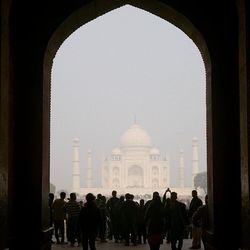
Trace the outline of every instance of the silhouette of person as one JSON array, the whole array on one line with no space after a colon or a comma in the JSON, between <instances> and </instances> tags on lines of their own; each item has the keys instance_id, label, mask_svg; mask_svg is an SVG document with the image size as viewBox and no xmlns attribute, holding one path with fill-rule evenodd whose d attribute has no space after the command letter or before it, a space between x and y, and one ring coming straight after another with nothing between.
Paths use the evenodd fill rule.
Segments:
<instances>
[{"instance_id":1,"label":"silhouette of person","mask_svg":"<svg viewBox=\"0 0 250 250\"><path fill-rule=\"evenodd\" d=\"M83 250L88 250L88 245L90 248L90 250L96 250L95 244L95 240L98 232L98 229L101 223L101 216L100 211L97 206L95 202L95 197L92 193L88 193L86 196L86 201L85 205L81 209L79 217L79 224L82 237L82 244Z\"/></svg>"},{"instance_id":2,"label":"silhouette of person","mask_svg":"<svg viewBox=\"0 0 250 250\"><path fill-rule=\"evenodd\" d=\"M55 200L52 205L53 215L54 219L54 223L55 237L57 241L57 244L64 244L64 238L65 232L64 221L66 218L65 209L64 207L66 203L65 199L66 195L65 191L60 193L60 198ZM61 240L60 242L59 235L61 236Z\"/></svg>"},{"instance_id":3,"label":"silhouette of person","mask_svg":"<svg viewBox=\"0 0 250 250\"><path fill-rule=\"evenodd\" d=\"M142 244L142 238L144 245L146 242L147 235L146 233L145 216L145 208L144 199L141 199L139 202L138 210L137 223L137 227L138 243L141 244Z\"/></svg>"},{"instance_id":4,"label":"silhouette of person","mask_svg":"<svg viewBox=\"0 0 250 250\"><path fill-rule=\"evenodd\" d=\"M201 225L201 230L202 232L201 237L204 247L205 250L207 249L206 241L207 243L206 236L206 230L210 229L209 228L209 221L208 204L208 195L206 195L205 198L205 205L200 206L194 213L192 217L192 222L195 226L197 224Z\"/></svg>"},{"instance_id":5,"label":"silhouette of person","mask_svg":"<svg viewBox=\"0 0 250 250\"><path fill-rule=\"evenodd\" d=\"M171 200L170 198L166 198L165 203L164 201L164 206L166 217L165 229L166 239L166 243L169 244L170 242L170 219L168 215L169 213L170 208Z\"/></svg>"},{"instance_id":6,"label":"silhouette of person","mask_svg":"<svg viewBox=\"0 0 250 250\"><path fill-rule=\"evenodd\" d=\"M160 250L160 246L163 242L164 234L165 215L164 208L160 196L155 195L147 208L145 215L145 219L147 230L148 241L150 248L150 250Z\"/></svg>"},{"instance_id":7,"label":"silhouette of person","mask_svg":"<svg viewBox=\"0 0 250 250\"><path fill-rule=\"evenodd\" d=\"M118 237L119 239L118 232L118 221L116 221L114 217L115 217L115 211L114 209L116 205L119 201L119 198L117 196L117 191L113 190L112 192L112 196L107 202L107 209L109 217L110 222L109 225L109 238L111 241L114 235L115 241L116 242L118 242Z\"/></svg>"},{"instance_id":8,"label":"silhouette of person","mask_svg":"<svg viewBox=\"0 0 250 250\"><path fill-rule=\"evenodd\" d=\"M50 225L52 228L53 224L53 213L52 206L54 199L54 194L53 193L49 193L49 202L50 216Z\"/></svg>"},{"instance_id":9,"label":"silhouette of person","mask_svg":"<svg viewBox=\"0 0 250 250\"><path fill-rule=\"evenodd\" d=\"M71 246L74 246L77 238L78 244L80 243L80 239L78 223L80 210L80 205L76 200L76 194L74 193L70 193L70 200L64 205L66 213L68 222L67 224L68 228L68 239L70 242Z\"/></svg>"},{"instance_id":10,"label":"silhouette of person","mask_svg":"<svg viewBox=\"0 0 250 250\"><path fill-rule=\"evenodd\" d=\"M114 207L114 215L113 219L116 221L117 225L117 237L120 241L124 240L125 236L124 231L125 233L124 226L124 219L122 215L122 206L124 202L125 198L122 194L119 199L119 202L116 203ZM117 243L118 243L118 240L114 241Z\"/></svg>"},{"instance_id":11,"label":"silhouette of person","mask_svg":"<svg viewBox=\"0 0 250 250\"><path fill-rule=\"evenodd\" d=\"M107 242L106 237L106 232L107 216L106 199L106 197L101 194L98 194L97 197L96 201L95 199L96 204L100 211L101 217L101 223L99 227L99 235L101 242Z\"/></svg>"},{"instance_id":12,"label":"silhouette of person","mask_svg":"<svg viewBox=\"0 0 250 250\"><path fill-rule=\"evenodd\" d=\"M169 208L166 215L167 216L169 225L168 226L170 235L169 237L171 245L171 249L174 250L181 250L183 245L183 241L186 225L188 224L188 220L186 210L186 206L184 203L177 201L177 193L175 192L171 192L171 196L170 199L171 199ZM176 245L178 241L178 245L176 247Z\"/></svg>"},{"instance_id":13,"label":"silhouette of person","mask_svg":"<svg viewBox=\"0 0 250 250\"><path fill-rule=\"evenodd\" d=\"M145 204L145 209L147 209L150 204L155 196L160 196L159 193L160 192L155 191L154 193L153 191L153 196L151 200L148 200Z\"/></svg>"},{"instance_id":14,"label":"silhouette of person","mask_svg":"<svg viewBox=\"0 0 250 250\"><path fill-rule=\"evenodd\" d=\"M190 249L199 249L201 246L201 228L199 224L196 224L196 225L192 223L192 217L193 215L197 210L203 203L201 199L199 198L196 190L192 190L192 197L193 197L190 204L188 212L189 223L190 221L192 224L192 236L193 240L192 241L192 247L191 245Z\"/></svg>"},{"instance_id":15,"label":"silhouette of person","mask_svg":"<svg viewBox=\"0 0 250 250\"><path fill-rule=\"evenodd\" d=\"M48 199L49 211L49 223L50 227L53 227L54 222L53 221L53 213L52 206L54 199L54 194L50 192L49 195ZM53 244L55 243L52 239L51 237L51 243ZM52 232L52 236L54 234L53 230Z\"/></svg>"},{"instance_id":16,"label":"silhouette of person","mask_svg":"<svg viewBox=\"0 0 250 250\"><path fill-rule=\"evenodd\" d=\"M126 199L122 205L122 215L124 223L124 230L125 242L125 246L128 246L130 242L130 237L133 244L134 245L136 245L136 226L137 210L137 206L135 202L133 201L133 197L131 194L127 193L125 195L125 199ZM131 238L130 236L131 234Z\"/></svg>"}]
</instances>

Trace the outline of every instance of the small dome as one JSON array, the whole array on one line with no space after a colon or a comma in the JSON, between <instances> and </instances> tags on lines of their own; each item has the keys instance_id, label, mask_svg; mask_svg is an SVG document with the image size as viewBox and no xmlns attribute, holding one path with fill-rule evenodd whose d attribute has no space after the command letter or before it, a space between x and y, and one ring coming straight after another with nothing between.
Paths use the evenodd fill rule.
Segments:
<instances>
[{"instance_id":1,"label":"small dome","mask_svg":"<svg viewBox=\"0 0 250 250\"><path fill-rule=\"evenodd\" d=\"M121 153L120 149L117 147L112 150L112 155L120 155Z\"/></svg>"},{"instance_id":2,"label":"small dome","mask_svg":"<svg viewBox=\"0 0 250 250\"><path fill-rule=\"evenodd\" d=\"M151 140L148 134L142 127L137 124L133 124L122 136L121 139L121 147L151 147Z\"/></svg>"},{"instance_id":3,"label":"small dome","mask_svg":"<svg viewBox=\"0 0 250 250\"><path fill-rule=\"evenodd\" d=\"M73 142L75 143L73 144L78 144L79 142L79 138L75 137L77 138L74 138Z\"/></svg>"},{"instance_id":4,"label":"small dome","mask_svg":"<svg viewBox=\"0 0 250 250\"><path fill-rule=\"evenodd\" d=\"M158 149L156 148L152 148L150 152L151 155L160 155L160 153Z\"/></svg>"},{"instance_id":5,"label":"small dome","mask_svg":"<svg viewBox=\"0 0 250 250\"><path fill-rule=\"evenodd\" d=\"M192 139L192 141L193 141L197 142L198 140L198 138L194 136Z\"/></svg>"}]
</instances>

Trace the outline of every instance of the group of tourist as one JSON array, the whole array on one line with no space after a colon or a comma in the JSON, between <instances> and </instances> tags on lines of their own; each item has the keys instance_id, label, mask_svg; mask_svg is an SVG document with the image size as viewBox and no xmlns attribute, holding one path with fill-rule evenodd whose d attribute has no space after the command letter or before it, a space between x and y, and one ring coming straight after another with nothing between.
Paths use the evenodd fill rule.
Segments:
<instances>
[{"instance_id":1,"label":"group of tourist","mask_svg":"<svg viewBox=\"0 0 250 250\"><path fill-rule=\"evenodd\" d=\"M54 200L50 193L51 224L54 228L54 234L57 244L67 244L68 241L71 246L78 245L82 245L83 250L96 250L95 242L97 238L103 243L114 240L115 243L123 242L125 246L141 244L149 244L151 250L159 250L164 238L171 246L172 250L182 249L183 239L190 236L193 240L190 249L197 249L201 248L201 239L206 250L205 228L207 230L208 222L207 195L205 206L198 196L196 190L192 190L192 199L188 209L184 203L177 200L177 193L167 189L162 198L160 196L158 192L154 192L151 200L145 202L142 198L139 202L134 201L134 195L128 193L118 198L116 190L112 191L112 196L108 199L100 193L95 197L92 193L88 193L85 197L86 201L78 202L75 192L70 194L70 198L66 202L66 192L60 192L60 198ZM192 228L189 233L186 228ZM170 197L166 198L169 191ZM67 243L65 240L66 233Z\"/></svg>"}]
</instances>

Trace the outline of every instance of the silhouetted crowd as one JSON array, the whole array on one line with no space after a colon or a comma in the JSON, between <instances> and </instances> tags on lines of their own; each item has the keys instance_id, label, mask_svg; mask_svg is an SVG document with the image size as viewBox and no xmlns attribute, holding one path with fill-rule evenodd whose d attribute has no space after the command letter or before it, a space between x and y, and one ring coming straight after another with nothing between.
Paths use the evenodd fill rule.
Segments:
<instances>
[{"instance_id":1,"label":"silhouetted crowd","mask_svg":"<svg viewBox=\"0 0 250 250\"><path fill-rule=\"evenodd\" d=\"M70 246L78 246L82 245L82 250L96 250L96 245L95 243L98 239L102 244L108 240L117 243L122 243L126 246L148 243L151 250L159 250L164 238L168 244L170 244L172 250L181 250L184 238L192 238L192 245L189 249L201 249L201 240L206 250L206 236L205 232L208 227L208 198L206 195L204 206L202 200L198 197L196 189L192 191L192 199L188 208L185 204L177 199L177 193L167 189L162 198L160 196L158 192L154 192L151 200L145 202L143 198L138 202L134 200L134 195L129 193L122 195L118 198L116 190L112 191L112 196L108 199L100 193L95 197L92 193L88 193L85 197L86 201L77 201L76 193L71 193L69 199L66 199L66 192L60 192L60 198L55 199L52 193L49 194L50 222L54 229L54 235L56 242L51 242L58 244L70 244ZM166 196L169 191L169 197Z\"/></svg>"}]
</instances>

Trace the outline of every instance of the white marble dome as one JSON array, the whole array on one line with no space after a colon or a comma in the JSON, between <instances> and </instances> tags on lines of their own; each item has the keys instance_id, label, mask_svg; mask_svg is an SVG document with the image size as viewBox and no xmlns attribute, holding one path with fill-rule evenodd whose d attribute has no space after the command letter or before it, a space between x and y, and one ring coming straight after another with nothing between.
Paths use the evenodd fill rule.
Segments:
<instances>
[{"instance_id":1,"label":"white marble dome","mask_svg":"<svg viewBox=\"0 0 250 250\"><path fill-rule=\"evenodd\" d=\"M73 141L75 143L73 144L78 144L79 142L79 138L75 137Z\"/></svg>"},{"instance_id":2,"label":"white marble dome","mask_svg":"<svg viewBox=\"0 0 250 250\"><path fill-rule=\"evenodd\" d=\"M146 131L139 125L138 124L134 124L122 135L121 140L121 147L125 148L132 147L151 147L151 141L150 137Z\"/></svg>"},{"instance_id":3,"label":"white marble dome","mask_svg":"<svg viewBox=\"0 0 250 250\"><path fill-rule=\"evenodd\" d=\"M121 153L121 152L120 148L117 147L112 150L112 155L120 155Z\"/></svg>"},{"instance_id":4,"label":"white marble dome","mask_svg":"<svg viewBox=\"0 0 250 250\"><path fill-rule=\"evenodd\" d=\"M198 140L198 139L195 135L192 139L193 142L197 142Z\"/></svg>"}]
</instances>

